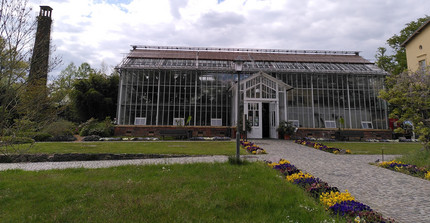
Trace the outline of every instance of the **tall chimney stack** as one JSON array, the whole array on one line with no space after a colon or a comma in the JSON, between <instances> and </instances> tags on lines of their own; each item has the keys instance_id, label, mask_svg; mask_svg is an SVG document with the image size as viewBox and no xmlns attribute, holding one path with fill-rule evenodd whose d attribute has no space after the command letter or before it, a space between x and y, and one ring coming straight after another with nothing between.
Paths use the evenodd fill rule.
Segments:
<instances>
[{"instance_id":1,"label":"tall chimney stack","mask_svg":"<svg viewBox=\"0 0 430 223\"><path fill-rule=\"evenodd\" d=\"M43 82L46 87L47 79L50 49L50 37L52 20L51 18L52 12L52 8L48 6L40 6L40 12L37 18L38 22L35 41L32 58L31 61L29 77L29 83L33 83L42 84Z\"/></svg>"}]
</instances>

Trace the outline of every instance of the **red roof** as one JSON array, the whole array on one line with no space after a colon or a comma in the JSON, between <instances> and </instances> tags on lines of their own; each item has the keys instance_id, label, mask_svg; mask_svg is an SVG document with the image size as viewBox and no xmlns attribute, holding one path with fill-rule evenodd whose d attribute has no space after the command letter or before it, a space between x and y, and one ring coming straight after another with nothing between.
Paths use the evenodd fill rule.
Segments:
<instances>
[{"instance_id":1,"label":"red roof","mask_svg":"<svg viewBox=\"0 0 430 223\"><path fill-rule=\"evenodd\" d=\"M163 59L182 59L197 60L195 59L204 60L222 60L233 61L240 55L244 61L279 62L308 62L329 63L372 64L357 53L342 54L342 52L336 52L330 51L326 54L322 51L315 51L317 53L312 53L313 51L308 51L308 53L303 53L307 51L298 51L298 53L266 52L254 52L258 50L252 52L238 51L225 51L221 50L217 51L209 50L197 50L193 48L189 48L192 50L176 49L148 49L134 48L127 57L130 58Z\"/></svg>"}]
</instances>

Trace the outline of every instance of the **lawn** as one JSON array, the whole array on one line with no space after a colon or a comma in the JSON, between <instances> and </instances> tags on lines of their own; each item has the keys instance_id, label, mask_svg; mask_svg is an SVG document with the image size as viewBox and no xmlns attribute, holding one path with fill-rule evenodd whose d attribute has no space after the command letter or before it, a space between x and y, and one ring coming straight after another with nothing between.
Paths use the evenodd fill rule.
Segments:
<instances>
[{"instance_id":1,"label":"lawn","mask_svg":"<svg viewBox=\"0 0 430 223\"><path fill-rule=\"evenodd\" d=\"M359 142L321 142L325 145L342 149L347 149L351 150L352 154L381 154L383 148L384 154L403 155L395 159L405 164L415 165L418 167L422 167L429 171L430 171L430 151L426 150L423 150L423 145L420 143L381 143Z\"/></svg>"},{"instance_id":2,"label":"lawn","mask_svg":"<svg viewBox=\"0 0 430 223\"><path fill-rule=\"evenodd\" d=\"M199 141L195 142L185 141L168 141L164 142L158 141L160 142L57 142L35 143L33 148L28 151L28 153L46 153L50 154L55 153L106 153L121 154L126 153L133 154L137 153L152 154L177 154L200 155L234 155L236 151L236 145L234 141ZM241 150L241 154L247 154L245 150Z\"/></svg>"},{"instance_id":3,"label":"lawn","mask_svg":"<svg viewBox=\"0 0 430 223\"><path fill-rule=\"evenodd\" d=\"M430 151L428 150L417 150L417 151L406 155L401 157L401 158L396 159L406 164L411 164L415 165L419 167L423 167L430 171Z\"/></svg>"},{"instance_id":4,"label":"lawn","mask_svg":"<svg viewBox=\"0 0 430 223\"><path fill-rule=\"evenodd\" d=\"M381 154L383 149L385 154L404 155L418 151L422 148L422 144L418 143L394 143L396 142L390 143L382 143L376 142L378 143L368 142L322 142L324 145L338 148L347 150L351 150L351 154Z\"/></svg>"},{"instance_id":5,"label":"lawn","mask_svg":"<svg viewBox=\"0 0 430 223\"><path fill-rule=\"evenodd\" d=\"M332 222L331 218L321 205L296 186L287 182L275 171L267 167L262 163L248 163L244 165L233 165L226 163L209 164L125 166L102 169L73 169L30 172L18 170L1 171L0 180L0 222L7 222L327 222Z\"/></svg>"}]
</instances>

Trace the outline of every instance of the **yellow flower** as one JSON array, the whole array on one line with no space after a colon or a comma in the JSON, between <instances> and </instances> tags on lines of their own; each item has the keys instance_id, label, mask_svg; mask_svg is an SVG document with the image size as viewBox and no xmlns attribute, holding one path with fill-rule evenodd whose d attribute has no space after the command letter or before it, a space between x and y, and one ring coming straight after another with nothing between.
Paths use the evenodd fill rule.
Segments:
<instances>
[{"instance_id":1,"label":"yellow flower","mask_svg":"<svg viewBox=\"0 0 430 223\"><path fill-rule=\"evenodd\" d=\"M289 161L284 159L280 159L279 163L273 162L272 163L268 163L268 167L269 165L272 169L274 166L285 164L290 164L290 163ZM263 149L263 153L266 153L265 149L264 151Z\"/></svg>"},{"instance_id":2,"label":"yellow flower","mask_svg":"<svg viewBox=\"0 0 430 223\"><path fill-rule=\"evenodd\" d=\"M426 176L425 174L425 179L430 180L430 171L427 171Z\"/></svg>"},{"instance_id":3,"label":"yellow flower","mask_svg":"<svg viewBox=\"0 0 430 223\"><path fill-rule=\"evenodd\" d=\"M359 216L357 216L354 220L354 222L359 223L360 223L361 220Z\"/></svg>"},{"instance_id":4,"label":"yellow flower","mask_svg":"<svg viewBox=\"0 0 430 223\"><path fill-rule=\"evenodd\" d=\"M300 171L299 173L291 174L293 175L286 176L286 180L290 182L294 182L296 179L300 179L304 178L304 179L313 177L313 176L307 173L304 173Z\"/></svg>"},{"instance_id":5,"label":"yellow flower","mask_svg":"<svg viewBox=\"0 0 430 223\"><path fill-rule=\"evenodd\" d=\"M343 201L346 201L355 200L355 199L346 189L345 193L333 192L334 191L323 193L320 196L320 202L327 208L332 206Z\"/></svg>"},{"instance_id":6,"label":"yellow flower","mask_svg":"<svg viewBox=\"0 0 430 223\"><path fill-rule=\"evenodd\" d=\"M396 166L394 169L397 171L400 171L400 168Z\"/></svg>"},{"instance_id":7,"label":"yellow flower","mask_svg":"<svg viewBox=\"0 0 430 223\"><path fill-rule=\"evenodd\" d=\"M278 163L274 162L270 163L268 163L268 166L272 168L277 165L280 165Z\"/></svg>"},{"instance_id":8,"label":"yellow flower","mask_svg":"<svg viewBox=\"0 0 430 223\"><path fill-rule=\"evenodd\" d=\"M379 164L378 165L383 167L387 167L391 165L392 164L402 164L402 162L394 160L390 161L386 161L382 162Z\"/></svg>"},{"instance_id":9,"label":"yellow flower","mask_svg":"<svg viewBox=\"0 0 430 223\"><path fill-rule=\"evenodd\" d=\"M279 164L290 164L290 162L288 160L282 159L279 161Z\"/></svg>"}]
</instances>

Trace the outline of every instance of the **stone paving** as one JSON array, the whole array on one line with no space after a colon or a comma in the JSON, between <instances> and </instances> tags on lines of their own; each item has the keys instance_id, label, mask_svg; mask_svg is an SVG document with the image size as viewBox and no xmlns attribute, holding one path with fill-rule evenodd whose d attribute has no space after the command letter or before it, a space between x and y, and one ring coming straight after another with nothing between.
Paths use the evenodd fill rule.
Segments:
<instances>
[{"instance_id":1,"label":"stone paving","mask_svg":"<svg viewBox=\"0 0 430 223\"><path fill-rule=\"evenodd\" d=\"M257 144L266 150L269 154L257 156L259 159L264 160L277 161L281 158L287 159L294 165L301 170L309 173L338 188L342 191L346 189L360 202L368 205L373 209L381 213L386 217L390 217L399 222L430 222L430 181L411 176L368 164L382 158L381 155L337 155L321 151L298 144L291 141L277 140L252 140ZM384 155L384 160L388 161L396 157Z\"/></svg>"},{"instance_id":2,"label":"stone paving","mask_svg":"<svg viewBox=\"0 0 430 223\"><path fill-rule=\"evenodd\" d=\"M386 217L390 217L399 222L430 222L430 181L396 172L368 164L382 158L381 155L336 155L297 144L291 141L279 140L251 140L267 150L268 154L253 156L241 156L250 160L263 160L278 161L282 158L286 159L303 171L307 172L344 191L346 189L359 201L368 205L373 209L381 213ZM0 171L10 169L19 169L35 171L40 170L74 168L101 168L124 165L166 164L181 163L210 162L225 162L229 158L225 156L206 156L204 157L169 158L155 159L119 160L60 162L24 163L0 164ZM392 160L395 156L385 156L385 160Z\"/></svg>"}]
</instances>

